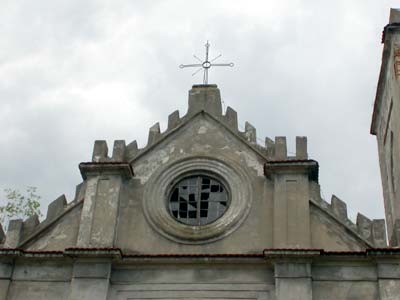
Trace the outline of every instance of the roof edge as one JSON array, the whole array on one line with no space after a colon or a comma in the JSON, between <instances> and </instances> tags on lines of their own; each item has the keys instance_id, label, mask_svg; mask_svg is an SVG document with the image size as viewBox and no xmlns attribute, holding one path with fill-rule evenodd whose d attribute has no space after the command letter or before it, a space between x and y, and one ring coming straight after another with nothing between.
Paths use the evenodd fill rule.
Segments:
<instances>
[{"instance_id":1,"label":"roof edge","mask_svg":"<svg viewBox=\"0 0 400 300\"><path fill-rule=\"evenodd\" d=\"M354 238L365 244L366 248L373 248L374 246L372 242L366 239L362 236L353 228L350 225L343 221L332 212L322 206L316 201L312 199L310 199L310 203L312 204L339 224L339 225L343 227L349 232L353 235ZM351 222L350 220L347 221ZM355 224L352 225L356 226Z\"/></svg>"},{"instance_id":2,"label":"roof edge","mask_svg":"<svg viewBox=\"0 0 400 300\"><path fill-rule=\"evenodd\" d=\"M163 133L161 138L160 138L154 143L148 147L143 148L141 152L139 152L136 156L129 160L129 164L131 164L139 158L145 155L170 136L177 132L188 124L194 119L200 115L204 114L220 125L248 147L258 154L260 156L266 160L268 160L268 156L260 151L237 132L233 130L222 121L218 118L206 111L203 110L189 116L176 127Z\"/></svg>"},{"instance_id":3,"label":"roof edge","mask_svg":"<svg viewBox=\"0 0 400 300\"><path fill-rule=\"evenodd\" d=\"M382 101L383 95L387 82L386 77L388 66L389 61L391 53L390 41L390 37L387 33L391 30L396 29L400 29L400 23L396 22L397 23L390 23L385 26L383 30L382 37L382 42L384 46L382 54L381 65L378 81L374 104L373 112L370 129L370 134L375 135L377 134L376 125L376 121L379 109Z\"/></svg>"},{"instance_id":4,"label":"roof edge","mask_svg":"<svg viewBox=\"0 0 400 300\"><path fill-rule=\"evenodd\" d=\"M136 258L140 259L153 258L236 258L263 258L286 257L300 257L335 256L355 256L373 257L400 256L400 247L394 248L368 248L363 251L332 251L315 248L306 249L300 248L266 248L253 253L184 253L180 254L176 253L125 253L119 248L67 248L63 251L29 251L18 248L0 248L0 257L14 257L37 258L57 258L64 257L68 258L75 257L79 257L118 258L122 259L127 258Z\"/></svg>"}]
</instances>

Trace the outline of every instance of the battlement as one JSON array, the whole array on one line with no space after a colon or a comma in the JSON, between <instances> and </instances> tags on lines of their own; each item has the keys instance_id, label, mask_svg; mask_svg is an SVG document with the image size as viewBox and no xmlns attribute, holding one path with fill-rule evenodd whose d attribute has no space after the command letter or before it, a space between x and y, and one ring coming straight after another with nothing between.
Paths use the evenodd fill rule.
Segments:
<instances>
[{"instance_id":1,"label":"battlement","mask_svg":"<svg viewBox=\"0 0 400 300\"><path fill-rule=\"evenodd\" d=\"M227 107L225 113L223 113L220 92L216 85L194 85L189 92L188 103L188 112L182 117L177 109L168 116L167 129L161 133L159 121L149 128L147 143L144 147L139 148L136 140L132 141L127 146L123 140L116 140L114 143L112 157L108 156L108 147L106 141L102 140L95 141L92 157L92 162L132 162L137 156L156 145L160 141L173 132L185 124L197 114L205 112L223 125L234 134L246 142L268 160L291 160L295 159L300 160L308 159L307 148L307 137L296 137L296 152L295 156L288 156L286 141L286 137L276 137L274 141L267 136L263 145L258 143L256 128L250 123L246 121L244 125L244 131L239 130L237 113L232 107Z\"/></svg>"},{"instance_id":2,"label":"battlement","mask_svg":"<svg viewBox=\"0 0 400 300\"><path fill-rule=\"evenodd\" d=\"M385 220L383 219L374 219L372 220L360 213L357 214L356 223L352 222L348 217L347 210L347 204L335 195L332 195L330 204L321 197L319 184L315 182L311 182L312 185L311 190L311 198L310 200L315 206L324 211L336 221L369 245L372 248L382 248L387 247L386 229Z\"/></svg>"},{"instance_id":3,"label":"battlement","mask_svg":"<svg viewBox=\"0 0 400 300\"><path fill-rule=\"evenodd\" d=\"M125 161L126 148L125 141L123 140L115 140L114 142L112 155L110 158L108 155L108 147L106 141L102 140L96 140L94 144L93 152L92 157L92 162L121 162Z\"/></svg>"},{"instance_id":4,"label":"battlement","mask_svg":"<svg viewBox=\"0 0 400 300\"><path fill-rule=\"evenodd\" d=\"M400 9L391 8L390 13L389 20L389 24L394 23L400 23Z\"/></svg>"},{"instance_id":5,"label":"battlement","mask_svg":"<svg viewBox=\"0 0 400 300\"><path fill-rule=\"evenodd\" d=\"M16 219L10 220L7 229L7 234L4 233L1 223L0 226L0 248L14 248L21 247L38 235L50 225L58 221L65 214L83 201L85 190L86 188L85 183L81 183L76 186L75 197L69 204L64 194L60 196L48 205L46 218L41 222L36 214L24 220L20 219Z\"/></svg>"}]
</instances>

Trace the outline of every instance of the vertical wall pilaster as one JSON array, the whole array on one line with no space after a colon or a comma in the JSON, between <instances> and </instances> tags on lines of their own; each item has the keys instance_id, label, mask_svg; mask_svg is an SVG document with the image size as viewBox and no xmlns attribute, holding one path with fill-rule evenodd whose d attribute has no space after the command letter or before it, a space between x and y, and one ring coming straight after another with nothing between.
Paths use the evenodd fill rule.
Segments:
<instances>
[{"instance_id":1,"label":"vertical wall pilaster","mask_svg":"<svg viewBox=\"0 0 400 300\"><path fill-rule=\"evenodd\" d=\"M378 283L380 300L394 300L399 298L400 292L400 273L399 262L393 260L391 261L378 261L377 268L378 272Z\"/></svg>"},{"instance_id":2,"label":"vertical wall pilaster","mask_svg":"<svg viewBox=\"0 0 400 300\"><path fill-rule=\"evenodd\" d=\"M13 267L13 263L12 262L6 263L8 262L0 262L0 300L6 300L9 288L11 281Z\"/></svg>"},{"instance_id":3,"label":"vertical wall pilaster","mask_svg":"<svg viewBox=\"0 0 400 300\"><path fill-rule=\"evenodd\" d=\"M93 262L77 261L74 265L69 300L106 300L108 293L111 270L111 262Z\"/></svg>"},{"instance_id":4,"label":"vertical wall pilaster","mask_svg":"<svg viewBox=\"0 0 400 300\"><path fill-rule=\"evenodd\" d=\"M86 247L90 246L90 237L92 225L94 209L95 207L95 201L97 192L98 176L94 176L96 177L91 177L87 179L86 185L86 189L84 198L84 202L82 210L79 231L77 241L77 247Z\"/></svg>"},{"instance_id":5,"label":"vertical wall pilaster","mask_svg":"<svg viewBox=\"0 0 400 300\"><path fill-rule=\"evenodd\" d=\"M276 174L274 181L275 190L274 191L274 225L273 232L274 248L309 248L311 239L310 228L309 195L309 187L308 176L305 174Z\"/></svg>"},{"instance_id":6,"label":"vertical wall pilaster","mask_svg":"<svg viewBox=\"0 0 400 300\"><path fill-rule=\"evenodd\" d=\"M280 261L276 261L275 264L275 278L276 300L312 300L312 289L311 268L310 263L306 262Z\"/></svg>"},{"instance_id":7,"label":"vertical wall pilaster","mask_svg":"<svg viewBox=\"0 0 400 300\"><path fill-rule=\"evenodd\" d=\"M318 181L318 164L316 161L307 159L307 139L304 137L296 137L296 157L287 157L286 137L275 137L274 157L264 165L264 172L265 176L274 182L273 217L273 248L311 248L310 211L310 181Z\"/></svg>"},{"instance_id":8,"label":"vertical wall pilaster","mask_svg":"<svg viewBox=\"0 0 400 300\"><path fill-rule=\"evenodd\" d=\"M17 248L20 241L23 227L23 220L21 219L18 219L14 220L10 220L9 224L5 241L4 248Z\"/></svg>"},{"instance_id":9,"label":"vertical wall pilaster","mask_svg":"<svg viewBox=\"0 0 400 300\"><path fill-rule=\"evenodd\" d=\"M120 193L121 187L124 179L134 176L129 165L125 163L86 163L80 165L81 172L84 179L86 179L86 189L83 207L81 215L80 225L77 242L77 247L96 247L105 248L114 246L115 235L117 223Z\"/></svg>"}]
</instances>

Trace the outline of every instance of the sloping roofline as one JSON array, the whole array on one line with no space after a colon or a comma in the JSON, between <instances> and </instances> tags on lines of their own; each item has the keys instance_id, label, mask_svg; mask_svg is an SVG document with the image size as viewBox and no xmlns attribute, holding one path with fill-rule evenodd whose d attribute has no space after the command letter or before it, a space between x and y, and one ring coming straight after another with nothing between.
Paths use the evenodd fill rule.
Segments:
<instances>
[{"instance_id":1,"label":"sloping roofline","mask_svg":"<svg viewBox=\"0 0 400 300\"><path fill-rule=\"evenodd\" d=\"M370 131L371 135L376 135L377 133L376 125L378 113L380 107L383 100L383 94L386 88L387 81L387 77L390 58L392 50L390 41L391 37L389 33L400 30L400 22L394 22L386 25L383 30L382 37L382 42L384 45L382 56L382 60L376 93L371 124Z\"/></svg>"}]
</instances>

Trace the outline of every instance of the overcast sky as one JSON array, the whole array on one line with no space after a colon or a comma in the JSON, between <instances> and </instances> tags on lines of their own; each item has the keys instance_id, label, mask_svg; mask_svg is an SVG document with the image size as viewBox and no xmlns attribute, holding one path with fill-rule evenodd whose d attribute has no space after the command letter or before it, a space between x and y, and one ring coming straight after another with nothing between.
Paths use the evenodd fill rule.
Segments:
<instances>
[{"instance_id":1,"label":"overcast sky","mask_svg":"<svg viewBox=\"0 0 400 300\"><path fill-rule=\"evenodd\" d=\"M209 82L218 84L225 104L237 110L241 128L247 120L256 127L258 139L283 135L288 137L289 151L294 152L296 135L308 135L309 155L320 163L320 181L323 197L329 202L333 193L347 203L351 219L359 211L371 218L384 218L383 203L375 137L369 134L370 124L382 52L381 31L388 21L390 7L395 7L398 1L381 0L291 1L287 0L239 1L106 1L48 0L40 1L0 0L0 171L0 188L14 188L22 190L27 186L36 186L43 199L43 210L47 210L47 204L64 192L71 202L76 184L81 181L77 163L90 160L94 139L106 139L110 148L114 139L137 140L140 148L146 144L149 127L159 120L165 131L168 114L179 108L182 116L187 110L187 93L193 83L201 83L201 74L192 78L191 71L178 69L179 64L194 62L193 54L203 57L205 40L211 43L211 56L223 53L220 62L235 62L235 68L211 70Z\"/></svg>"}]
</instances>

